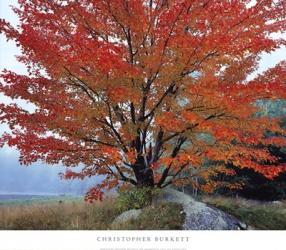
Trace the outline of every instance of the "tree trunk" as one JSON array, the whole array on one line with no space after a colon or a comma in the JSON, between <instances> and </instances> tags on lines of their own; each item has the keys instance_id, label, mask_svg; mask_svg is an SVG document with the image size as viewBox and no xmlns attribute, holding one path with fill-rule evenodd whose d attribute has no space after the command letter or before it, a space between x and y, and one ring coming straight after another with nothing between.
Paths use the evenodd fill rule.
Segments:
<instances>
[{"instance_id":1,"label":"tree trunk","mask_svg":"<svg viewBox=\"0 0 286 250\"><path fill-rule=\"evenodd\" d=\"M133 168L137 182L137 187L154 187L154 178L152 169L148 168L145 164L144 158L143 156L139 156L133 166Z\"/></svg>"}]
</instances>

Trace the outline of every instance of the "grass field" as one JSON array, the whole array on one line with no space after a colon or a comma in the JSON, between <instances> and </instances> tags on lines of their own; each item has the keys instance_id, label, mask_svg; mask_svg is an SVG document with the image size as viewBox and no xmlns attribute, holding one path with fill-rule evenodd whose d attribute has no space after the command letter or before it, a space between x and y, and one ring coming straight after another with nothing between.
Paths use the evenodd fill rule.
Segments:
<instances>
[{"instance_id":1,"label":"grass field","mask_svg":"<svg viewBox=\"0 0 286 250\"><path fill-rule=\"evenodd\" d=\"M229 198L218 196L205 196L200 199L205 202L226 212L234 216L244 222L250 226L254 229L263 230L286 230L286 201L279 201L278 203L266 202L262 202L250 200L239 198Z\"/></svg>"},{"instance_id":2,"label":"grass field","mask_svg":"<svg viewBox=\"0 0 286 250\"><path fill-rule=\"evenodd\" d=\"M9 194L0 194L0 207L10 205L8 206L15 205L23 205L40 204L44 204L55 203L65 201L79 201L83 199L79 196L63 195L62 196L58 195L37 195Z\"/></svg>"},{"instance_id":3,"label":"grass field","mask_svg":"<svg viewBox=\"0 0 286 250\"><path fill-rule=\"evenodd\" d=\"M65 200L61 202L54 200L55 201L43 202L39 201L31 204L12 204L3 206L0 206L0 230L109 230L113 229L120 230L142 230L146 229L171 230L181 229L184 219L181 213L182 207L177 204L168 203L154 207L149 206L144 209L139 219L129 221L119 225L113 226L111 225L113 221L122 211L116 208L114 198L110 198L98 203L89 204L79 200L75 201L69 200Z\"/></svg>"},{"instance_id":4,"label":"grass field","mask_svg":"<svg viewBox=\"0 0 286 250\"><path fill-rule=\"evenodd\" d=\"M108 225L113 219L117 215L113 209L112 201L107 199L104 203L88 204L82 201L65 201L61 202L57 201L41 202L35 202L32 204L8 205L0 207L0 229L39 230L76 229L106 229Z\"/></svg>"},{"instance_id":5,"label":"grass field","mask_svg":"<svg viewBox=\"0 0 286 250\"><path fill-rule=\"evenodd\" d=\"M122 212L115 204L116 200L111 197L106 199L102 202L97 202L93 204L86 203L81 199L77 197L56 197L49 199L32 199L27 203L16 200L8 202L0 201L0 230L114 230L177 230L181 229L184 219L181 205L173 203L168 203L144 208L142 213L137 220L131 220L119 225L112 225L113 220ZM286 230L286 201L275 203L269 203L254 201L238 198L229 198L218 196L204 196L199 199L211 205L231 214L255 229L268 230Z\"/></svg>"}]
</instances>

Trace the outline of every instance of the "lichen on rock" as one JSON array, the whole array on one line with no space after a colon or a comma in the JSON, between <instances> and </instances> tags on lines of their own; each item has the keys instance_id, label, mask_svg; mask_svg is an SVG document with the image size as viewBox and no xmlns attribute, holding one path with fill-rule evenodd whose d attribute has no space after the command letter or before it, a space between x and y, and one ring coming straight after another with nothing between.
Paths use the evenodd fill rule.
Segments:
<instances>
[{"instance_id":1,"label":"lichen on rock","mask_svg":"<svg viewBox=\"0 0 286 250\"><path fill-rule=\"evenodd\" d=\"M174 189L168 188L163 191L157 199L157 202L176 202L182 204L184 211L186 215L185 220L183 227L184 230L247 230L247 225L241 222L237 219L230 215L213 207L211 207L204 203L195 200L190 196Z\"/></svg>"}]
</instances>

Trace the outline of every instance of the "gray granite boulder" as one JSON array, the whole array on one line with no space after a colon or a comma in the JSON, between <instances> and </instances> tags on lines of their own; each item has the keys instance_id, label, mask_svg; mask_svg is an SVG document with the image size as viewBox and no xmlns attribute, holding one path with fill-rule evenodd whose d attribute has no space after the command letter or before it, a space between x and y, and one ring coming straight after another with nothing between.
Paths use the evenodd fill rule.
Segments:
<instances>
[{"instance_id":1,"label":"gray granite boulder","mask_svg":"<svg viewBox=\"0 0 286 250\"><path fill-rule=\"evenodd\" d=\"M162 192L156 199L156 203L165 202L174 202L179 203L183 205L184 212L186 216L185 221L183 228L185 230L245 230L248 228L246 224L241 222L232 216L228 214L206 204L195 200L190 196L179 191L170 188L162 191Z\"/></svg>"},{"instance_id":2,"label":"gray granite boulder","mask_svg":"<svg viewBox=\"0 0 286 250\"><path fill-rule=\"evenodd\" d=\"M124 212L117 217L115 219L112 223L113 226L119 224L120 224L132 219L137 219L140 215L142 213L142 209L131 209L133 210L129 210Z\"/></svg>"}]
</instances>

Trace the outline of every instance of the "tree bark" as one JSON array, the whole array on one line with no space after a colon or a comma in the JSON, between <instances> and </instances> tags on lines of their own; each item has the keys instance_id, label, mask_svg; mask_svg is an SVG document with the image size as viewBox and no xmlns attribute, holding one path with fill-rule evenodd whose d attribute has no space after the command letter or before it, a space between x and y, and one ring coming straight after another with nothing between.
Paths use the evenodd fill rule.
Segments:
<instances>
[{"instance_id":1,"label":"tree bark","mask_svg":"<svg viewBox=\"0 0 286 250\"><path fill-rule=\"evenodd\" d=\"M143 156L139 156L136 161L134 165L132 166L137 182L137 187L154 187L154 178L152 169L148 168L145 164L144 158Z\"/></svg>"}]
</instances>

